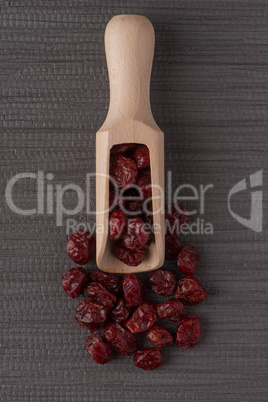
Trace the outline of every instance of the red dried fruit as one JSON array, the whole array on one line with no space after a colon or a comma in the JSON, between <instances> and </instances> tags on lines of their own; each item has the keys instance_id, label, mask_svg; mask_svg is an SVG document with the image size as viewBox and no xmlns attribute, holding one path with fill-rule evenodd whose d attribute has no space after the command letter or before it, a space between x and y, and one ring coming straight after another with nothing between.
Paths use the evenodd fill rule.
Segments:
<instances>
[{"instance_id":1,"label":"red dried fruit","mask_svg":"<svg viewBox=\"0 0 268 402\"><path fill-rule=\"evenodd\" d=\"M142 262L144 258L146 253L146 249L132 250L128 249L124 246L123 242L118 242L115 249L114 253L115 257L116 257L125 264L129 266L138 266Z\"/></svg>"},{"instance_id":2,"label":"red dried fruit","mask_svg":"<svg viewBox=\"0 0 268 402\"><path fill-rule=\"evenodd\" d=\"M155 324L148 332L146 336L148 340L152 343L158 348L164 348L169 346L173 343L174 339L173 335L167 330L164 328L160 326Z\"/></svg>"},{"instance_id":3,"label":"red dried fruit","mask_svg":"<svg viewBox=\"0 0 268 402\"><path fill-rule=\"evenodd\" d=\"M121 238L124 234L126 230L127 224L127 217L125 213L119 210L114 210L110 216L109 223L109 237L114 240L117 240Z\"/></svg>"},{"instance_id":4,"label":"red dried fruit","mask_svg":"<svg viewBox=\"0 0 268 402\"><path fill-rule=\"evenodd\" d=\"M131 332L136 334L139 333L144 332L151 328L154 324L158 318L156 309L156 305L154 303L147 301L145 301L135 310L132 316L125 324L125 325L130 331Z\"/></svg>"},{"instance_id":5,"label":"red dried fruit","mask_svg":"<svg viewBox=\"0 0 268 402\"><path fill-rule=\"evenodd\" d=\"M105 364L112 360L113 356L113 352L111 348L105 343L103 341L100 335L99 334L96 334L89 336L86 338L85 347L88 352L95 361L99 364Z\"/></svg>"},{"instance_id":6,"label":"red dried fruit","mask_svg":"<svg viewBox=\"0 0 268 402\"><path fill-rule=\"evenodd\" d=\"M200 338L201 334L201 324L199 316L190 316L183 318L178 327L176 334L176 339L175 339L178 346L184 349L191 348L197 344Z\"/></svg>"},{"instance_id":7,"label":"red dried fruit","mask_svg":"<svg viewBox=\"0 0 268 402\"><path fill-rule=\"evenodd\" d=\"M174 272L167 270L159 269L150 273L149 272L148 281L149 287L156 293L159 295L164 296L170 296L174 293L176 285L176 276Z\"/></svg>"},{"instance_id":8,"label":"red dried fruit","mask_svg":"<svg viewBox=\"0 0 268 402\"><path fill-rule=\"evenodd\" d=\"M131 212L136 212L136 214L132 214L132 216L135 215L140 214L142 211L143 201L139 200L129 200L131 201L127 201L126 206L126 210L128 213Z\"/></svg>"},{"instance_id":9,"label":"red dried fruit","mask_svg":"<svg viewBox=\"0 0 268 402\"><path fill-rule=\"evenodd\" d=\"M151 180L151 174L150 170L146 170L144 171L140 171L138 174L137 180L137 184L139 187L142 195L144 199L151 197L152 193Z\"/></svg>"},{"instance_id":10,"label":"red dried fruit","mask_svg":"<svg viewBox=\"0 0 268 402\"><path fill-rule=\"evenodd\" d=\"M141 145L137 147L131 156L131 158L135 160L136 163L139 170L145 169L146 168L150 166L150 158L149 151L148 147L144 145Z\"/></svg>"},{"instance_id":11,"label":"red dried fruit","mask_svg":"<svg viewBox=\"0 0 268 402\"><path fill-rule=\"evenodd\" d=\"M147 348L139 350L135 353L134 358L134 364L135 366L145 370L153 370L159 367L163 364L163 358L161 350L157 348Z\"/></svg>"},{"instance_id":12,"label":"red dried fruit","mask_svg":"<svg viewBox=\"0 0 268 402\"><path fill-rule=\"evenodd\" d=\"M163 303L159 304L157 304L157 313L159 318L165 318L171 321L175 322L179 322L183 317L186 313L186 308L184 304L178 300L176 299L169 299L169 300Z\"/></svg>"},{"instance_id":13,"label":"red dried fruit","mask_svg":"<svg viewBox=\"0 0 268 402\"><path fill-rule=\"evenodd\" d=\"M115 156L111 157L110 166L110 176L114 179L116 183L119 188L127 188L129 187L136 182L138 171L136 164L133 160L127 157L120 154Z\"/></svg>"},{"instance_id":14,"label":"red dried fruit","mask_svg":"<svg viewBox=\"0 0 268 402\"><path fill-rule=\"evenodd\" d=\"M125 201L123 196L119 194L117 194L112 191L110 191L109 194L109 205L110 211L111 211L117 208L123 209L125 205Z\"/></svg>"},{"instance_id":15,"label":"red dried fruit","mask_svg":"<svg viewBox=\"0 0 268 402\"><path fill-rule=\"evenodd\" d=\"M124 192L124 198L126 202L126 211L124 211L128 213L131 212L137 212L137 214L142 212L143 200L142 194L136 189L134 188L132 188Z\"/></svg>"},{"instance_id":16,"label":"red dried fruit","mask_svg":"<svg viewBox=\"0 0 268 402\"><path fill-rule=\"evenodd\" d=\"M102 284L108 291L114 293L118 293L121 288L122 283L120 278L117 276L113 274L99 271L95 271L90 273L90 278L93 282L97 282Z\"/></svg>"},{"instance_id":17,"label":"red dried fruit","mask_svg":"<svg viewBox=\"0 0 268 402\"><path fill-rule=\"evenodd\" d=\"M154 242L155 239L154 234L150 234L149 240L147 242L144 246L145 249L148 249L150 246L153 240Z\"/></svg>"},{"instance_id":18,"label":"red dried fruit","mask_svg":"<svg viewBox=\"0 0 268 402\"><path fill-rule=\"evenodd\" d=\"M148 213L144 213L142 216L142 218L148 227L149 231L153 232L153 213L148 211Z\"/></svg>"},{"instance_id":19,"label":"red dried fruit","mask_svg":"<svg viewBox=\"0 0 268 402\"><path fill-rule=\"evenodd\" d=\"M128 274L124 276L122 283L124 295L126 301L128 305L132 306L136 306L140 305L143 301L145 297L145 288L143 283L139 278L132 274Z\"/></svg>"},{"instance_id":20,"label":"red dried fruit","mask_svg":"<svg viewBox=\"0 0 268 402\"><path fill-rule=\"evenodd\" d=\"M61 282L64 289L67 295L73 298L77 298L80 295L88 281L88 276L84 268L80 267L75 267L70 269L69 269L64 275Z\"/></svg>"},{"instance_id":21,"label":"red dried fruit","mask_svg":"<svg viewBox=\"0 0 268 402\"><path fill-rule=\"evenodd\" d=\"M83 265L89 262L93 256L95 252L96 244L94 237L91 236L89 232L86 232L82 230L78 230L78 231L72 234L68 243L67 244L67 254L74 262L78 264Z\"/></svg>"},{"instance_id":22,"label":"red dried fruit","mask_svg":"<svg viewBox=\"0 0 268 402\"><path fill-rule=\"evenodd\" d=\"M87 300L83 300L78 306L76 310L76 320L78 321L79 325L88 329L92 332L94 332L103 326L107 318L107 310L104 306L99 304L95 302L88 302Z\"/></svg>"},{"instance_id":23,"label":"red dried fruit","mask_svg":"<svg viewBox=\"0 0 268 402\"><path fill-rule=\"evenodd\" d=\"M103 337L105 342L114 350L118 353L124 355L129 356L137 350L138 344L136 339L134 335L117 323L109 323L105 328L103 332Z\"/></svg>"},{"instance_id":24,"label":"red dried fruit","mask_svg":"<svg viewBox=\"0 0 268 402\"><path fill-rule=\"evenodd\" d=\"M191 274L191 275L195 274L200 258L198 251L193 246L189 245L183 245L178 253L177 262L178 267L182 273L187 274Z\"/></svg>"},{"instance_id":25,"label":"red dried fruit","mask_svg":"<svg viewBox=\"0 0 268 402\"><path fill-rule=\"evenodd\" d=\"M85 289L85 293L89 301L97 302L97 303L101 304L109 310L113 307L117 300L115 295L107 290L103 285L97 282L93 282L89 284L88 284L86 288Z\"/></svg>"},{"instance_id":26,"label":"red dried fruit","mask_svg":"<svg viewBox=\"0 0 268 402\"><path fill-rule=\"evenodd\" d=\"M123 144L114 145L111 149L111 154L116 155L116 154L120 154L128 152L131 152L135 150L136 147L137 149L137 144L131 143L121 143Z\"/></svg>"},{"instance_id":27,"label":"red dried fruit","mask_svg":"<svg viewBox=\"0 0 268 402\"><path fill-rule=\"evenodd\" d=\"M135 250L139 249L145 245L149 239L150 234L143 220L139 217L135 217L128 220L127 231L123 238L123 242L125 246L126 247L131 250Z\"/></svg>"},{"instance_id":28,"label":"red dried fruit","mask_svg":"<svg viewBox=\"0 0 268 402\"><path fill-rule=\"evenodd\" d=\"M118 323L124 323L129 317L131 313L131 307L125 303L124 299L121 299L117 304L110 314L110 319Z\"/></svg>"},{"instance_id":29,"label":"red dried fruit","mask_svg":"<svg viewBox=\"0 0 268 402\"><path fill-rule=\"evenodd\" d=\"M168 227L170 233L176 234L177 233L178 234L189 221L190 219L190 215L187 209L180 205L176 204L174 204L171 209L171 213L166 213L166 223Z\"/></svg>"},{"instance_id":30,"label":"red dried fruit","mask_svg":"<svg viewBox=\"0 0 268 402\"><path fill-rule=\"evenodd\" d=\"M179 239L176 235L172 234L166 234L165 237L165 259L168 260L172 260L176 258L181 247L181 243Z\"/></svg>"},{"instance_id":31,"label":"red dried fruit","mask_svg":"<svg viewBox=\"0 0 268 402\"><path fill-rule=\"evenodd\" d=\"M194 277L190 275L188 275L183 278L177 282L177 288L174 296L179 300L185 303L190 305L194 305L200 303L206 298L207 294L207 292L205 288L200 281L199 281Z\"/></svg>"}]
</instances>

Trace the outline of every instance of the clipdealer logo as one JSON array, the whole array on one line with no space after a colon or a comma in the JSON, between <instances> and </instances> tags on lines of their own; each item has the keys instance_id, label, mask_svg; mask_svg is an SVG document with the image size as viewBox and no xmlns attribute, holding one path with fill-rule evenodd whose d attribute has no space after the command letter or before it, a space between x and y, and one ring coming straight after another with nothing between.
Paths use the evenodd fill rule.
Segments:
<instances>
[{"instance_id":1,"label":"clipdealer logo","mask_svg":"<svg viewBox=\"0 0 268 402\"><path fill-rule=\"evenodd\" d=\"M245 178L233 186L229 192L228 197L228 208L230 213L237 222L250 229L256 232L262 232L263 218L263 205L262 207L263 199L263 194L262 190L258 189L251 192L251 197L250 218L248 219L244 218L240 216L231 209L231 197L239 192L247 190L247 184ZM250 189L254 189L262 186L263 170L261 170L254 173L249 176Z\"/></svg>"},{"instance_id":2,"label":"clipdealer logo","mask_svg":"<svg viewBox=\"0 0 268 402\"><path fill-rule=\"evenodd\" d=\"M86 175L85 189L76 184L72 183L64 185L52 183L54 176L51 172L46 174L42 171L38 171L37 173L29 172L18 173L9 180L6 186L5 193L6 202L9 208L17 214L25 216L46 214L55 216L57 226L63 226L65 217L75 216L84 211L89 215L94 216L97 212L91 209L91 199L90 194L95 191L95 186L92 185L92 181L95 181L97 174L91 173ZM182 234L214 234L214 229L213 224L205 219L205 201L209 195L208 193L215 186L212 184L194 186L190 184L183 184L176 187L173 192L172 171L167 171L167 179L166 192L168 205L177 204L181 204L188 201L195 204L196 208L188 212L192 217L192 222L183 227ZM234 219L242 225L256 232L262 232L263 222L263 210L262 206L263 198L263 193L261 188L263 181L263 170L259 170L249 176L250 189L250 218L247 219L237 214L231 207L231 200L234 195L248 190L246 178L242 179L231 188L227 197L227 204L229 212ZM37 196L35 208L27 209L23 209L18 206L19 202L13 194L14 187L22 180L35 180ZM78 222L74 219L66 219L67 233L75 231L79 229L89 230L93 232L102 228L91 227L87 222ZM77 204L71 209L64 207L64 199L67 191L75 192L77 197ZM181 195L187 191L188 196Z\"/></svg>"}]
</instances>

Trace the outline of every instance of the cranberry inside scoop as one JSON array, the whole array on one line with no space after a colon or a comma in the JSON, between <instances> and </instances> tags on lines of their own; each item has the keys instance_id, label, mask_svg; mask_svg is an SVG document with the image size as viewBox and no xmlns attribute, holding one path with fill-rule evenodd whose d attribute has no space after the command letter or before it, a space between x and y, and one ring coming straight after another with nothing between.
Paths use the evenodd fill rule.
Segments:
<instances>
[{"instance_id":1,"label":"cranberry inside scoop","mask_svg":"<svg viewBox=\"0 0 268 402\"><path fill-rule=\"evenodd\" d=\"M110 175L115 182L118 188L127 188L136 182L138 171L136 163L131 159L121 154L111 157L110 166Z\"/></svg>"},{"instance_id":2,"label":"cranberry inside scoop","mask_svg":"<svg viewBox=\"0 0 268 402\"><path fill-rule=\"evenodd\" d=\"M149 239L150 235L149 231L148 231L144 222L140 217L134 217L136 218L129 219L128 222L127 228L127 232L124 237L123 240L125 247L131 250L135 250L139 249L145 245Z\"/></svg>"},{"instance_id":3,"label":"cranberry inside scoop","mask_svg":"<svg viewBox=\"0 0 268 402\"><path fill-rule=\"evenodd\" d=\"M131 157L136 162L137 166L138 169L141 170L146 168L150 166L150 158L149 151L148 147L144 145L139 145L132 154Z\"/></svg>"},{"instance_id":4,"label":"cranberry inside scoop","mask_svg":"<svg viewBox=\"0 0 268 402\"><path fill-rule=\"evenodd\" d=\"M135 150L137 147L138 146L134 143L121 143L123 144L114 145L111 149L111 154L115 155L117 154L121 154L128 153Z\"/></svg>"},{"instance_id":5,"label":"cranberry inside scoop","mask_svg":"<svg viewBox=\"0 0 268 402\"><path fill-rule=\"evenodd\" d=\"M129 266L136 266L140 265L144 258L146 254L146 250L144 249L131 250L125 247L124 243L119 241L116 246L115 248L114 255L121 261L125 264Z\"/></svg>"},{"instance_id":6,"label":"cranberry inside scoop","mask_svg":"<svg viewBox=\"0 0 268 402\"><path fill-rule=\"evenodd\" d=\"M117 240L124 236L127 226L127 217L125 213L119 210L116 210L112 212L112 213L109 220L109 237L113 240Z\"/></svg>"}]
</instances>

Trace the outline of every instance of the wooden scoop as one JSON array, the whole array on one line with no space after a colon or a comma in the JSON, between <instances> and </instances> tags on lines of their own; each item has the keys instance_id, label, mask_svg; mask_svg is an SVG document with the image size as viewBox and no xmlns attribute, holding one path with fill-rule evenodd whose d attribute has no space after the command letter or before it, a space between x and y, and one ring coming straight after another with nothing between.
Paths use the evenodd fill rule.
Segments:
<instances>
[{"instance_id":1,"label":"wooden scoop","mask_svg":"<svg viewBox=\"0 0 268 402\"><path fill-rule=\"evenodd\" d=\"M112 18L107 25L105 33L105 46L110 85L110 101L109 110L105 121L96 135L96 233L97 246L96 257L98 267L103 271L117 273L135 273L153 270L163 265L164 259L164 148L164 135L155 122L150 108L150 79L154 48L154 30L152 25L146 17L138 15L119 15ZM108 235L109 219L109 170L110 150L112 146L121 143L137 143L144 144L149 148L150 156L153 208L153 220L155 231L155 241L151 243L147 252L147 256L139 266L133 267L127 266L113 255L115 242L109 239Z\"/></svg>"}]
</instances>

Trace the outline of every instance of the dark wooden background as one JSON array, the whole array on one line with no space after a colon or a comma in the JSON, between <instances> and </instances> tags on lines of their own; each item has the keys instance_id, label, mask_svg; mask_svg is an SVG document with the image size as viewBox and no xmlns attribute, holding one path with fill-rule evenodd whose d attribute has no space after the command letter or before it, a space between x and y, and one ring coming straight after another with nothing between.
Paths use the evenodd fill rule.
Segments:
<instances>
[{"instance_id":1,"label":"dark wooden background","mask_svg":"<svg viewBox=\"0 0 268 402\"><path fill-rule=\"evenodd\" d=\"M1 252L1 347L2 376L1 400L6 401L203 401L267 401L267 355L268 351L267 328L267 223L260 234L241 225L232 218L227 209L228 192L235 183L263 168L264 184L264 219L267 215L267 205L268 41L268 2L261 0L225 1L169 0L165 1L75 0L2 0L0 5L1 63L1 184L1 236L3 240ZM197 276L209 289L208 299L201 305L190 308L188 313L200 315L203 327L202 340L193 350L182 351L174 345L164 352L166 364L154 372L145 372L133 367L132 358L118 357L106 366L97 366L84 351L84 340L88 333L75 322L74 311L79 301L66 298L59 282L64 272L74 264L65 255L66 226L56 227L55 215L20 216L11 211L6 202L4 192L8 180L17 173L43 171L54 175L52 185L74 183L84 188L86 173L94 171L95 155L95 134L105 118L109 100L109 88L103 42L105 27L111 16L122 13L145 14L155 26L156 45L151 88L152 109L157 122L165 133L166 171L172 170L174 188L180 184L190 183L196 186L213 183L214 187L208 193L203 218L214 225L214 235L189 235L182 240L195 244L201 254L201 262ZM35 180L21 180L14 188L14 201L22 208L34 208L36 204ZM248 216L250 209L250 192L234 198L233 209L243 216ZM65 205L70 207L76 204L76 195L69 191L65 198ZM75 219L93 221L83 210ZM95 262L90 262L87 270L95 270ZM95 195L91 192L91 202L94 207ZM165 266L176 269L174 262Z\"/></svg>"}]
</instances>

